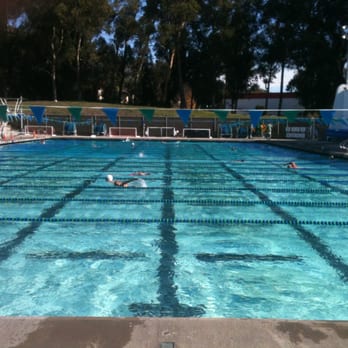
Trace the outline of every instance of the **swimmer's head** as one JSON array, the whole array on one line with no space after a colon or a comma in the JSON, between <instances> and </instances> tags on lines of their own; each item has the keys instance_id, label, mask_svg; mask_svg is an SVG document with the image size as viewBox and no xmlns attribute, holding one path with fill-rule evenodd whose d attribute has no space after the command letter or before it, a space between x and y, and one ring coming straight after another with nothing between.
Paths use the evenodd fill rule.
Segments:
<instances>
[{"instance_id":1,"label":"swimmer's head","mask_svg":"<svg viewBox=\"0 0 348 348\"><path fill-rule=\"evenodd\" d=\"M109 175L106 176L106 181L111 182L113 181L113 176L109 174Z\"/></svg>"}]
</instances>

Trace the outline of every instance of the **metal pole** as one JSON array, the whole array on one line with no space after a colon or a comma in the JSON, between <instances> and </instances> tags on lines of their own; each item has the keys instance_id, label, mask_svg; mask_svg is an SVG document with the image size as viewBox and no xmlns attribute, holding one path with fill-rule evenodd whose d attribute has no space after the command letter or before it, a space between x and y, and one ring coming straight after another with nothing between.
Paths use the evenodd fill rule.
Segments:
<instances>
[{"instance_id":1,"label":"metal pole","mask_svg":"<svg viewBox=\"0 0 348 348\"><path fill-rule=\"evenodd\" d=\"M23 124L23 112L21 109L20 116L21 128L21 132L23 132L24 125Z\"/></svg>"}]
</instances>

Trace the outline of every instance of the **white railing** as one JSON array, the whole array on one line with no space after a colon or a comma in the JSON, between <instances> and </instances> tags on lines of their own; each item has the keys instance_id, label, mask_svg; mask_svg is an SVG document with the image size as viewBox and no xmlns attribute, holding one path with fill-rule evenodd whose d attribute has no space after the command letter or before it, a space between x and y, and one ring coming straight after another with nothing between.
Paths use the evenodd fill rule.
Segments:
<instances>
[{"instance_id":1,"label":"white railing","mask_svg":"<svg viewBox=\"0 0 348 348\"><path fill-rule=\"evenodd\" d=\"M147 136L153 136L168 137L172 137L176 136L178 132L175 128L176 127L147 127L145 134Z\"/></svg>"},{"instance_id":2,"label":"white railing","mask_svg":"<svg viewBox=\"0 0 348 348\"><path fill-rule=\"evenodd\" d=\"M33 136L38 135L48 135L53 136L55 133L54 127L42 125L43 126L35 125L25 125L24 130L26 135L27 134L32 134Z\"/></svg>"}]
</instances>

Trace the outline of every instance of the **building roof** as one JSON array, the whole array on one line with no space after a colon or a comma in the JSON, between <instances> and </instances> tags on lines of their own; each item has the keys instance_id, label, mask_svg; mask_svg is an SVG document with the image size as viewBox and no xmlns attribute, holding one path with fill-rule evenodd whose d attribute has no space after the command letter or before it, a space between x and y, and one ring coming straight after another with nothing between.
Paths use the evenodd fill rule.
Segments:
<instances>
[{"instance_id":1,"label":"building roof","mask_svg":"<svg viewBox=\"0 0 348 348\"><path fill-rule=\"evenodd\" d=\"M283 100L285 98L298 99L298 97L296 93L288 92L278 93L270 92L272 93L262 92L255 92L253 93L245 94L240 97L239 99L266 99L268 96L268 99L278 99L282 96Z\"/></svg>"}]
</instances>

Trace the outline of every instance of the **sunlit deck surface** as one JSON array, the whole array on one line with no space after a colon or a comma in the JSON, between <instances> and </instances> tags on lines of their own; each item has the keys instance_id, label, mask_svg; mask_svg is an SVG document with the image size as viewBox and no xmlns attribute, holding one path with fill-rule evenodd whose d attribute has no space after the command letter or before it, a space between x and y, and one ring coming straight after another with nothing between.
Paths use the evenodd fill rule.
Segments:
<instances>
[{"instance_id":1,"label":"sunlit deck surface","mask_svg":"<svg viewBox=\"0 0 348 348\"><path fill-rule=\"evenodd\" d=\"M145 348L200 348L205 347L264 348L312 347L339 348L348 347L348 321L308 321L248 319L229 318L223 319L191 318L125 318L65 317L0 317L0 348L7 348ZM277 139L265 140L260 138L246 139L216 138L212 139L162 138L135 138L139 140L182 141L257 141L317 153L334 158L348 158L348 151L340 148L338 143L322 141ZM75 136L63 137L58 136L54 139L95 139L97 138ZM103 139L114 140L123 138L107 137L97 137ZM15 142L34 140L30 139L16 139Z\"/></svg>"},{"instance_id":2,"label":"sunlit deck surface","mask_svg":"<svg viewBox=\"0 0 348 348\"><path fill-rule=\"evenodd\" d=\"M254 348L321 347L343 348L348 346L348 323L332 321L295 321L240 319L206 319L184 318L61 318L13 318L0 318L0 347L5 348L56 348L60 347L73 348L180 348L188 347L193 348L211 347Z\"/></svg>"}]
</instances>

